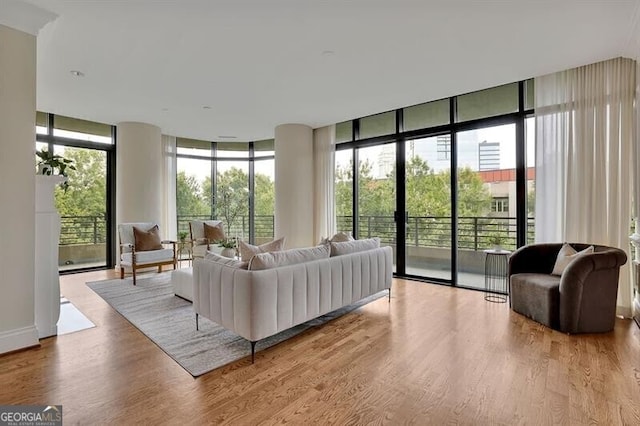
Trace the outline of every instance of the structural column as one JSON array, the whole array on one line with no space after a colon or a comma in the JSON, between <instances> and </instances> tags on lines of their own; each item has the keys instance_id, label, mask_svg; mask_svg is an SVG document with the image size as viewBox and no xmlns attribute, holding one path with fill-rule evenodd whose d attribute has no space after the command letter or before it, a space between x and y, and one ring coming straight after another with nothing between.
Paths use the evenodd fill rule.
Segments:
<instances>
[{"instance_id":1,"label":"structural column","mask_svg":"<svg viewBox=\"0 0 640 426\"><path fill-rule=\"evenodd\" d=\"M35 123L36 101L36 36L0 25L0 198L3 202L0 211L0 270L2 274L0 281L0 353L6 352L38 344L38 335L34 324L35 206Z\"/></svg>"},{"instance_id":2,"label":"structural column","mask_svg":"<svg viewBox=\"0 0 640 426\"><path fill-rule=\"evenodd\" d=\"M134 122L123 122L117 124L117 156L116 189L117 196L116 203L116 223L141 222L154 222L159 224L161 229L166 229L166 225L161 222L163 215L164 183L162 163L163 159L162 151L161 132L159 127L149 124Z\"/></svg>"},{"instance_id":3,"label":"structural column","mask_svg":"<svg viewBox=\"0 0 640 426\"><path fill-rule=\"evenodd\" d=\"M313 132L309 126L298 124L285 124L275 127L275 238L286 237L286 248L305 247L314 245L313 237L314 231L314 197Z\"/></svg>"}]
</instances>

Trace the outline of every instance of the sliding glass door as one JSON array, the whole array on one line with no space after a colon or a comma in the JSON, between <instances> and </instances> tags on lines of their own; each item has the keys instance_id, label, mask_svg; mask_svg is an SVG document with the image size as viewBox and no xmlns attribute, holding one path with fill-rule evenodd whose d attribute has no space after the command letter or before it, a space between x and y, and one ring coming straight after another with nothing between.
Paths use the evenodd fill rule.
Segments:
<instances>
[{"instance_id":1,"label":"sliding glass door","mask_svg":"<svg viewBox=\"0 0 640 426\"><path fill-rule=\"evenodd\" d=\"M450 281L452 277L451 270L451 248L452 234L450 169L451 163L451 135L444 135L406 141L405 152L405 240L406 274Z\"/></svg>"}]
</instances>

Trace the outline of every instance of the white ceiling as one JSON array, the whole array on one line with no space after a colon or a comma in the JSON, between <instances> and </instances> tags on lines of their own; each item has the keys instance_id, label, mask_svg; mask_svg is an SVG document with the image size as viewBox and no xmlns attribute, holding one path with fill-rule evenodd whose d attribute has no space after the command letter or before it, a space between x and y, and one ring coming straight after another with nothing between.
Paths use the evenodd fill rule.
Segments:
<instances>
[{"instance_id":1,"label":"white ceiling","mask_svg":"<svg viewBox=\"0 0 640 426\"><path fill-rule=\"evenodd\" d=\"M303 123L315 127L523 79L619 56L636 57L639 52L637 24L639 0L443 0L439 1L377 0L163 0L109 1L21 0L59 15L41 30L38 37L37 106L39 110L115 124L121 121L139 121L158 125L165 134L213 140L230 134L241 140L272 138L275 125L286 123ZM81 70L85 77L72 77L70 70Z\"/></svg>"}]
</instances>

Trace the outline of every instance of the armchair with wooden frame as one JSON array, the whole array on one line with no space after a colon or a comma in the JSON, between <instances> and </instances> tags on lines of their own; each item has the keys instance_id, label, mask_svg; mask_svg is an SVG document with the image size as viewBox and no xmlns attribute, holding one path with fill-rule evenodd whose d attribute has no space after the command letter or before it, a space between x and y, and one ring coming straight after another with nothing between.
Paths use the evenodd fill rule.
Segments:
<instances>
[{"instance_id":1,"label":"armchair with wooden frame","mask_svg":"<svg viewBox=\"0 0 640 426\"><path fill-rule=\"evenodd\" d=\"M219 252L223 249L215 243L219 240L225 239L224 231L222 221L218 220L191 220L189 223L189 228L191 237L193 256L195 258L203 258L207 251L214 251ZM205 231L205 225L209 228Z\"/></svg>"},{"instance_id":2,"label":"armchair with wooden frame","mask_svg":"<svg viewBox=\"0 0 640 426\"><path fill-rule=\"evenodd\" d=\"M123 223L118 226L120 253L120 268L121 274L120 278L124 279L125 271L125 267L131 268L133 279L133 285L136 285L136 271L145 268L158 267L158 272L162 272L162 265L172 265L175 270L177 265L176 241L166 240L161 240L159 236L158 224L152 223ZM168 244L172 248L165 248Z\"/></svg>"}]
</instances>

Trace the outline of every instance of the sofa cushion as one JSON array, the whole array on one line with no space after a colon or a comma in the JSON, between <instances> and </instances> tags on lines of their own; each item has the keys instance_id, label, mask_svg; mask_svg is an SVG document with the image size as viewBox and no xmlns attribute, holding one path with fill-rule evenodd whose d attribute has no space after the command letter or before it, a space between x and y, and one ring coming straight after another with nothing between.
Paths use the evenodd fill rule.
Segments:
<instances>
[{"instance_id":1,"label":"sofa cushion","mask_svg":"<svg viewBox=\"0 0 640 426\"><path fill-rule=\"evenodd\" d=\"M204 254L204 259L218 263L224 265L240 269L248 269L248 263L237 259L225 257L211 251L207 251L205 255Z\"/></svg>"},{"instance_id":2,"label":"sofa cushion","mask_svg":"<svg viewBox=\"0 0 640 426\"><path fill-rule=\"evenodd\" d=\"M159 228L157 224L150 229L146 230L133 226L134 246L136 251L146 251L159 250L163 249L159 232Z\"/></svg>"},{"instance_id":3,"label":"sofa cushion","mask_svg":"<svg viewBox=\"0 0 640 426\"><path fill-rule=\"evenodd\" d=\"M257 254L262 253L277 251L282 251L284 248L285 239L283 236L282 238L257 246L249 244L243 241L239 241L239 246L240 256L242 261L249 262L252 257Z\"/></svg>"},{"instance_id":4,"label":"sofa cushion","mask_svg":"<svg viewBox=\"0 0 640 426\"><path fill-rule=\"evenodd\" d=\"M252 257L249 263L248 270L260 270L269 269L281 266L296 264L316 260L329 258L329 247L326 245L321 245L314 247L288 250L257 254Z\"/></svg>"},{"instance_id":5,"label":"sofa cushion","mask_svg":"<svg viewBox=\"0 0 640 426\"><path fill-rule=\"evenodd\" d=\"M339 231L330 238L321 238L321 240L319 244L327 244L327 245L332 242L339 242L354 241L354 239L350 231Z\"/></svg>"},{"instance_id":6,"label":"sofa cushion","mask_svg":"<svg viewBox=\"0 0 640 426\"><path fill-rule=\"evenodd\" d=\"M220 222L214 225L211 225L206 222L203 223L204 233L204 237L211 243L226 239L224 231L223 224L224 223Z\"/></svg>"},{"instance_id":7,"label":"sofa cushion","mask_svg":"<svg viewBox=\"0 0 640 426\"><path fill-rule=\"evenodd\" d=\"M570 244L564 243L562 247L558 253L554 267L551 275L562 275L563 271L567 268L569 264L580 256L594 252L594 246L590 246L579 252L574 249Z\"/></svg>"},{"instance_id":8,"label":"sofa cushion","mask_svg":"<svg viewBox=\"0 0 640 426\"><path fill-rule=\"evenodd\" d=\"M559 312L560 294L559 290L560 282L560 277L555 275L532 273L518 273L510 276L510 293L512 309L515 311L552 328L557 328L559 324Z\"/></svg>"},{"instance_id":9,"label":"sofa cushion","mask_svg":"<svg viewBox=\"0 0 640 426\"><path fill-rule=\"evenodd\" d=\"M341 242L330 242L330 254L332 257L363 251L374 249L380 247L380 239L377 237L374 238Z\"/></svg>"}]
</instances>

